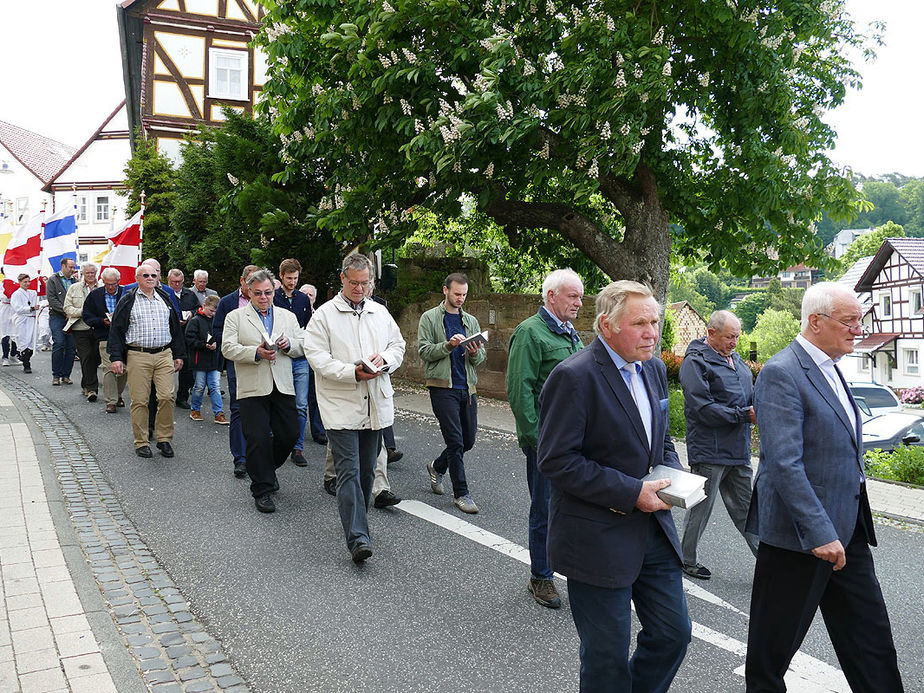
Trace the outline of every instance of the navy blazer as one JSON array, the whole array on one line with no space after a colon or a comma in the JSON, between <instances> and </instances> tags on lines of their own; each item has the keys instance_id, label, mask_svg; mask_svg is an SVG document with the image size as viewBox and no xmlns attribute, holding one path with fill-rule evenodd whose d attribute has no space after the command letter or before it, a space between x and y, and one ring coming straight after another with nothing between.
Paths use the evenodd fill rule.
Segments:
<instances>
[{"instance_id":1,"label":"navy blazer","mask_svg":"<svg viewBox=\"0 0 924 693\"><path fill-rule=\"evenodd\" d=\"M221 349L222 336L224 324L227 314L239 307L240 289L237 289L221 298L215 312L212 321L212 333L218 346L219 353Z\"/></svg>"},{"instance_id":2,"label":"navy blazer","mask_svg":"<svg viewBox=\"0 0 924 693\"><path fill-rule=\"evenodd\" d=\"M868 500L860 491L863 468L861 415L844 382L855 413L856 427L852 428L848 417L828 380L802 346L796 340L765 363L756 382L754 402L760 433L760 461L747 522L747 530L759 536L761 542L781 548L805 553L838 539L846 547L853 535L860 509L864 513L867 541L875 547L876 541Z\"/></svg>"},{"instance_id":3,"label":"navy blazer","mask_svg":"<svg viewBox=\"0 0 924 693\"><path fill-rule=\"evenodd\" d=\"M107 311L107 307L105 299L106 287L99 287L89 292L84 302L82 312L82 318L87 325L93 329L95 337L101 341L107 341L109 333L109 325L104 322ZM116 304L125 292L124 288L119 285L116 295Z\"/></svg>"},{"instance_id":4,"label":"navy blazer","mask_svg":"<svg viewBox=\"0 0 924 693\"><path fill-rule=\"evenodd\" d=\"M541 472L549 479L551 487L548 545L549 558L553 569L571 578L599 587L620 588L631 585L638 577L645 554L650 515L636 509L635 505L643 484L640 479L658 464L682 468L668 432L668 395L665 365L657 357L642 363L642 378L648 394L652 413L652 438L654 445L650 447L633 396L598 336L590 346L570 356L553 369L539 395L538 461ZM677 532L669 510L653 513L677 553L679 570L681 553Z\"/></svg>"},{"instance_id":5,"label":"navy blazer","mask_svg":"<svg viewBox=\"0 0 924 693\"><path fill-rule=\"evenodd\" d=\"M275 291L273 304L284 309L294 313L298 322L300 328L304 328L307 324L312 314L312 310L310 300L307 295L297 290L293 294L291 305L283 290L284 289L280 288Z\"/></svg>"}]
</instances>

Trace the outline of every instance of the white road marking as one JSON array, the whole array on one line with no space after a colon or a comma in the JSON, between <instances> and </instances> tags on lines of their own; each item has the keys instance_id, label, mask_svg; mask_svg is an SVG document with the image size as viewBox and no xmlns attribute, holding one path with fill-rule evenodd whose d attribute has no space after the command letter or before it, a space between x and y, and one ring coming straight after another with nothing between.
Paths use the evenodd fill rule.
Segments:
<instances>
[{"instance_id":1,"label":"white road marking","mask_svg":"<svg viewBox=\"0 0 924 693\"><path fill-rule=\"evenodd\" d=\"M394 507L512 558L526 565L530 565L529 550L501 536L479 527L459 517L452 515L420 501L404 500ZM786 676L787 689L793 693L849 693L850 689L841 671L828 664L798 651ZM693 621L693 636L716 647L743 658L746 653L746 644L738 640ZM685 593L746 617L745 613L699 586L684 579ZM744 669L743 664L733 672L743 677Z\"/></svg>"}]
</instances>

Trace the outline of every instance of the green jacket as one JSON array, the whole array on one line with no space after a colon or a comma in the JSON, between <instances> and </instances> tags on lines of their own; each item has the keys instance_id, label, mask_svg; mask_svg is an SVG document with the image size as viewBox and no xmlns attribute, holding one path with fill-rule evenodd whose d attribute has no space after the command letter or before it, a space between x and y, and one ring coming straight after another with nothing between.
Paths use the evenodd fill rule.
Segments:
<instances>
[{"instance_id":1,"label":"green jacket","mask_svg":"<svg viewBox=\"0 0 924 693\"><path fill-rule=\"evenodd\" d=\"M570 335L553 333L541 315L537 313L519 324L513 333L508 344L507 385L508 400L515 418L518 443L522 448L537 447L539 408L539 395L551 371L562 361L582 348L582 344L573 344Z\"/></svg>"},{"instance_id":2,"label":"green jacket","mask_svg":"<svg viewBox=\"0 0 924 693\"><path fill-rule=\"evenodd\" d=\"M446 312L444 301L437 306L423 313L420 318L418 328L418 353L425 366L425 384L429 387L438 387L447 388L451 387L451 370L450 353L443 318ZM474 355L466 354L465 360L468 389L471 395L476 392L477 376L475 367L486 359L486 346L482 345ZM460 309L463 324L467 337L473 336L481 331L478 321L474 316Z\"/></svg>"}]
</instances>

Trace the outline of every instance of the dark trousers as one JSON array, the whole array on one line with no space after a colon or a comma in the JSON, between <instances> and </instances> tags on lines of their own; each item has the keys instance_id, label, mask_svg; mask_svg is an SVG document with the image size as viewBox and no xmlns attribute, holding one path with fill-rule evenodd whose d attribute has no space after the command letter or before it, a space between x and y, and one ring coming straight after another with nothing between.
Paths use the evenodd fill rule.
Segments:
<instances>
[{"instance_id":1,"label":"dark trousers","mask_svg":"<svg viewBox=\"0 0 924 693\"><path fill-rule=\"evenodd\" d=\"M547 579L552 579L554 574L549 565L547 549L548 522L550 491L550 484L547 478L538 469L536 448L532 447L521 448L526 456L526 462L527 482L530 495L529 528L528 541L530 557L531 573L534 578Z\"/></svg>"},{"instance_id":2,"label":"dark trousers","mask_svg":"<svg viewBox=\"0 0 924 693\"><path fill-rule=\"evenodd\" d=\"M396 444L393 426L389 426L382 430L383 443L386 448L391 450L396 448Z\"/></svg>"},{"instance_id":3,"label":"dark trousers","mask_svg":"<svg viewBox=\"0 0 924 693\"><path fill-rule=\"evenodd\" d=\"M324 438L326 434L321 417L317 401L315 378L313 370L309 368L308 414L311 435L313 439Z\"/></svg>"},{"instance_id":4,"label":"dark trousers","mask_svg":"<svg viewBox=\"0 0 924 693\"><path fill-rule=\"evenodd\" d=\"M99 388L98 371L101 361L99 351L99 342L92 330L73 330L73 336L77 354L80 360L81 372L81 387L86 392L98 393Z\"/></svg>"},{"instance_id":5,"label":"dark trousers","mask_svg":"<svg viewBox=\"0 0 924 693\"><path fill-rule=\"evenodd\" d=\"M24 369L31 368L31 356L33 355L33 351L30 347L19 351L19 357Z\"/></svg>"},{"instance_id":6,"label":"dark trousers","mask_svg":"<svg viewBox=\"0 0 924 693\"><path fill-rule=\"evenodd\" d=\"M65 333L63 329L67 322L65 315L49 312L49 325L52 336L52 377L70 377L73 368L74 358L76 352L74 339L73 335Z\"/></svg>"},{"instance_id":7,"label":"dark trousers","mask_svg":"<svg viewBox=\"0 0 924 693\"><path fill-rule=\"evenodd\" d=\"M473 447L477 428L477 397L473 393L470 397L467 390L446 388L430 387L429 391L432 408L438 421L446 447L433 463L434 470L440 474L449 472L453 487L454 496L458 498L469 494L462 455Z\"/></svg>"},{"instance_id":8,"label":"dark trousers","mask_svg":"<svg viewBox=\"0 0 924 693\"><path fill-rule=\"evenodd\" d=\"M229 410L230 414L229 437L229 445L234 463L241 461L246 463L246 447L242 427L240 411L236 394L236 373L233 363L229 360L226 365L229 388Z\"/></svg>"},{"instance_id":9,"label":"dark trousers","mask_svg":"<svg viewBox=\"0 0 924 693\"><path fill-rule=\"evenodd\" d=\"M184 362L184 367L178 373L177 393L176 402L188 402L191 390L193 386L195 378L194 370L187 366L188 358Z\"/></svg>"},{"instance_id":10,"label":"dark trousers","mask_svg":"<svg viewBox=\"0 0 924 693\"><path fill-rule=\"evenodd\" d=\"M16 341L8 336L4 336L2 339L2 357L5 358L14 357L18 354Z\"/></svg>"},{"instance_id":11,"label":"dark trousers","mask_svg":"<svg viewBox=\"0 0 924 693\"><path fill-rule=\"evenodd\" d=\"M372 489L377 455L381 444L381 430L344 430L327 430L328 439L336 476L336 494L339 512L347 546L350 551L359 543L370 543L368 520L368 508L372 498Z\"/></svg>"},{"instance_id":12,"label":"dark trousers","mask_svg":"<svg viewBox=\"0 0 924 693\"><path fill-rule=\"evenodd\" d=\"M785 692L784 674L805 636L819 606L840 665L853 693L897 693L903 691L889 619L875 570L862 519L863 496L861 500L861 515L851 540L845 549L846 566L835 573L832 564L812 555L771 546L765 543L759 545L752 591L745 677L748 693Z\"/></svg>"},{"instance_id":13,"label":"dark trousers","mask_svg":"<svg viewBox=\"0 0 924 693\"><path fill-rule=\"evenodd\" d=\"M594 586L568 578L568 588L572 615L580 640L580 692L589 693L630 691L634 693L659 693L667 691L684 657L691 638L691 625L682 585L681 562L653 514L649 520L648 538L641 572L633 584L627 587L614 589ZM642 628L637 637L637 646L630 660L628 654L631 643L631 605L633 601Z\"/></svg>"},{"instance_id":14,"label":"dark trousers","mask_svg":"<svg viewBox=\"0 0 924 693\"><path fill-rule=\"evenodd\" d=\"M272 393L266 396L250 397L238 400L243 435L246 442L247 472L251 479L251 492L255 498L271 492L276 481L276 471L285 461L298 435L297 418L294 396L282 393L274 386Z\"/></svg>"}]
</instances>

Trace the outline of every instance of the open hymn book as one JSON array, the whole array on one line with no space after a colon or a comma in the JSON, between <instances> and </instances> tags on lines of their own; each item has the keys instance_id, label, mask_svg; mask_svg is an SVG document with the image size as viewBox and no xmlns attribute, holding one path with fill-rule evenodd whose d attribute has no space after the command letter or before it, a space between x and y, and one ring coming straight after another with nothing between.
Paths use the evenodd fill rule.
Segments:
<instances>
[{"instance_id":1,"label":"open hymn book","mask_svg":"<svg viewBox=\"0 0 924 693\"><path fill-rule=\"evenodd\" d=\"M658 491L658 496L666 503L673 506L687 509L691 508L706 498L704 487L706 477L664 465L657 465L650 473L641 479L643 482L656 480L667 479L671 480L671 485Z\"/></svg>"}]
</instances>

